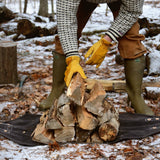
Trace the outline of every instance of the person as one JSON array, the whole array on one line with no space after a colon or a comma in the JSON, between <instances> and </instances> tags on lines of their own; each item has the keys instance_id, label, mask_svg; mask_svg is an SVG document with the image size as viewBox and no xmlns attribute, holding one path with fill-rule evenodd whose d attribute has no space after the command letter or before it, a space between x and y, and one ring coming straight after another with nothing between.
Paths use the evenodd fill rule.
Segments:
<instances>
[{"instance_id":1,"label":"person","mask_svg":"<svg viewBox=\"0 0 160 160\"><path fill-rule=\"evenodd\" d=\"M144 0L57 0L57 23L58 33L60 41L61 47L61 53L65 54L67 66L65 72L65 77L64 79L67 86L68 86L74 73L79 72L85 80L86 76L80 64L80 56L78 52L78 40L81 36L82 31L91 15L99 3L107 3L114 17L114 21L100 40L93 45L88 51L85 56L86 60L87 58L86 64L91 65L96 65L98 68L104 60L105 56L113 42L118 42L118 48L121 56L124 60L124 64L126 83L126 88L130 102L136 113L151 115L154 114L150 107L147 106L142 96L141 88L143 76L145 65L145 57L146 49L141 42L145 37L139 33L139 29L138 18L142 13L142 11Z\"/></svg>"}]
</instances>

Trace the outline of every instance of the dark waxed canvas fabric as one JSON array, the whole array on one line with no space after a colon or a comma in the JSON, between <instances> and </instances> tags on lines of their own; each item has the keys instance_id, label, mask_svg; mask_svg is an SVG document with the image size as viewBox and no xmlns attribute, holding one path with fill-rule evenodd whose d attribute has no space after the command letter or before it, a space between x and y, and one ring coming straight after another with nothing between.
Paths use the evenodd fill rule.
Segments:
<instances>
[{"instance_id":1,"label":"dark waxed canvas fabric","mask_svg":"<svg viewBox=\"0 0 160 160\"><path fill-rule=\"evenodd\" d=\"M140 114L124 113L120 113L119 117L120 125L119 132L117 138L113 141L107 143L114 143L119 142L124 140L139 139L145 138L152 135L160 133L160 117L158 116L149 116ZM26 146L34 146L39 145L41 144L33 141L31 135L34 130L40 119L40 115L36 115L27 113L23 116L14 120L9 121L0 123L0 135L1 135L18 144Z\"/></svg>"}]
</instances>

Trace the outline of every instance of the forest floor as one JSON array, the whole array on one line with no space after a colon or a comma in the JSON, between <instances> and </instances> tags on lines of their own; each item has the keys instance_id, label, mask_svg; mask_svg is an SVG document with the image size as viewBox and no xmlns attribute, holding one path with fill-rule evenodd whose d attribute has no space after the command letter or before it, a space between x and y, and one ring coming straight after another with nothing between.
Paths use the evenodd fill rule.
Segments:
<instances>
[{"instance_id":1,"label":"forest floor","mask_svg":"<svg viewBox=\"0 0 160 160\"><path fill-rule=\"evenodd\" d=\"M53 59L52 52L55 46L54 41L55 34L50 36L42 37L38 37L16 41L17 45L18 65L18 77L20 82L25 76L24 86L20 88L19 84L15 85L0 85L0 120L5 121L18 118L28 112L34 114L42 114L43 112L39 110L39 105L41 101L47 97L51 90L52 80L52 63ZM1 136L0 137L0 160L29 160L34 159L38 160L69 159L98 159L119 160L123 159L130 160L134 159L138 160L142 159L147 160L156 160L160 159L160 133L140 140L128 140L111 145L107 144L75 144L69 143L61 145L54 150L47 145L32 147L21 146ZM110 25L112 18L110 11L108 11L108 15L105 17L105 5L100 5L94 12L85 28L82 36L80 40L80 53L82 58L82 62L81 64L88 78L96 79L119 80L125 80L124 69L123 65L117 64L115 61L115 55L119 53L116 48L109 52L101 66L98 69L92 66L88 66L85 64L84 55L90 46L98 40L100 35L105 32L100 32ZM152 37L147 37L144 42L148 52L155 61L150 64L152 65L149 73L145 74L144 81L149 82L156 81L160 81L160 69L159 65L160 51L156 49L159 44L160 46L160 34ZM130 112L134 113L134 111L127 103L127 94L124 92L117 93L113 92L107 92L107 100L120 112ZM160 5L160 1L153 1L156 3L152 3L149 1L145 1L143 17L148 17L154 22L160 24L160 15L159 11ZM160 116L160 97L156 99L147 99L144 92L143 94L146 103L152 108L156 116ZM12 40L13 35L6 35L0 32L0 40ZM13 22L8 22L2 25L8 25ZM143 34L144 29L140 30ZM149 10L153 10L152 14Z\"/></svg>"}]
</instances>

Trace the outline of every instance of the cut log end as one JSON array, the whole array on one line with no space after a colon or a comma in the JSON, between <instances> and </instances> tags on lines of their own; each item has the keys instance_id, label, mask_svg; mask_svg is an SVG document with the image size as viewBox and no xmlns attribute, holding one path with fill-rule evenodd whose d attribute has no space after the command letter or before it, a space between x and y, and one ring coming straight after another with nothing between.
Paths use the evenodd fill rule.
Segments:
<instances>
[{"instance_id":1,"label":"cut log end","mask_svg":"<svg viewBox=\"0 0 160 160\"><path fill-rule=\"evenodd\" d=\"M117 130L110 124L105 123L105 124L102 125L99 129L99 135L102 140L107 141L112 141L116 138L117 134Z\"/></svg>"},{"instance_id":2,"label":"cut log end","mask_svg":"<svg viewBox=\"0 0 160 160\"><path fill-rule=\"evenodd\" d=\"M100 138L106 142L107 141L111 141L115 140L116 137L118 133L119 129L119 125L120 125L118 120L114 117L108 122L103 123L101 126L100 126L98 131L99 133Z\"/></svg>"}]
</instances>

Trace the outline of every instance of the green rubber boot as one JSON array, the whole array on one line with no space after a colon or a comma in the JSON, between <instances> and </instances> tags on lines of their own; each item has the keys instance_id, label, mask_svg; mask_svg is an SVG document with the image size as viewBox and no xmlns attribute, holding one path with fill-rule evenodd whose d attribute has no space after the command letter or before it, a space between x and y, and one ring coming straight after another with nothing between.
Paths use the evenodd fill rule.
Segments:
<instances>
[{"instance_id":1,"label":"green rubber boot","mask_svg":"<svg viewBox=\"0 0 160 160\"><path fill-rule=\"evenodd\" d=\"M47 98L48 99L43 100L40 104L39 108L41 109L39 110L44 110L48 109L52 106L54 102L63 92L65 87L64 76L64 75L66 68L65 55L59 53L55 51L53 51L53 76L52 80L53 80L52 84L52 88L51 92Z\"/></svg>"},{"instance_id":2,"label":"green rubber boot","mask_svg":"<svg viewBox=\"0 0 160 160\"><path fill-rule=\"evenodd\" d=\"M141 94L142 94L141 88L143 76L144 71L145 67L145 57L143 56L140 57L135 59L125 59L124 62L125 71L126 81L126 88L128 95L129 99L131 102L132 107L134 108L136 113L144 114L149 115L154 115L153 110L152 112L151 108L146 105L144 100Z\"/></svg>"}]
</instances>

